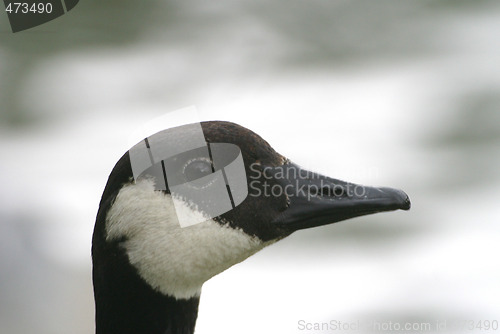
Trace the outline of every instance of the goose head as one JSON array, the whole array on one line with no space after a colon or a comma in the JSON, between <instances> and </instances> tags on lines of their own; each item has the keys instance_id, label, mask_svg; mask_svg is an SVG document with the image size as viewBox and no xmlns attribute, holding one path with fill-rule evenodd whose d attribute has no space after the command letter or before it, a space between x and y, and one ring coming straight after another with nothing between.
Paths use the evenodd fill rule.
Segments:
<instances>
[{"instance_id":1,"label":"goose head","mask_svg":"<svg viewBox=\"0 0 500 334\"><path fill-rule=\"evenodd\" d=\"M118 161L110 175L101 200L94 231L92 248L94 293L96 305L96 333L116 333L154 334L163 333L193 333L201 289L204 282L269 245L299 230L329 224L359 216L400 209L409 210L410 204L408 196L398 189L367 187L331 178L303 169L275 151L268 143L255 133L234 123L215 121L187 125L163 131L146 139L132 148Z\"/></svg>"}]
</instances>

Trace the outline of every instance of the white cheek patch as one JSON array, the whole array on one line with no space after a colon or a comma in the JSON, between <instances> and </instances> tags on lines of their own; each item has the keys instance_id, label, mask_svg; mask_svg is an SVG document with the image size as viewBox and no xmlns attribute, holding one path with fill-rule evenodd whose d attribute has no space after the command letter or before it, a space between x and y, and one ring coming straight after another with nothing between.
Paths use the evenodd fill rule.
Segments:
<instances>
[{"instance_id":1,"label":"white cheek patch","mask_svg":"<svg viewBox=\"0 0 500 334\"><path fill-rule=\"evenodd\" d=\"M179 299L187 299L200 294L202 285L207 280L235 264L242 261L271 243L262 241L258 238L247 235L243 231L223 226L212 220L183 228L179 224L171 196L154 190L154 183L150 180L141 180L134 184L126 185L121 189L107 215L106 226L106 239L111 240L123 237L127 239L123 244L131 264L136 268L143 279L156 290ZM200 214L186 206L184 209L193 211L188 213L196 216Z\"/></svg>"}]
</instances>

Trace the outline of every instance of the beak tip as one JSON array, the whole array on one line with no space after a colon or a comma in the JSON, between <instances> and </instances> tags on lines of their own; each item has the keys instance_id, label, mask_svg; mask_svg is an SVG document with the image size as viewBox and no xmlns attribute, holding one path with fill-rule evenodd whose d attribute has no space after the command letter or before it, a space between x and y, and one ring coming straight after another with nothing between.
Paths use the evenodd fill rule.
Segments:
<instances>
[{"instance_id":1,"label":"beak tip","mask_svg":"<svg viewBox=\"0 0 500 334\"><path fill-rule=\"evenodd\" d=\"M402 205L401 209L406 211L410 210L411 206L411 202L408 196L406 196L406 198L403 204Z\"/></svg>"},{"instance_id":2,"label":"beak tip","mask_svg":"<svg viewBox=\"0 0 500 334\"><path fill-rule=\"evenodd\" d=\"M399 204L400 202L400 209L403 210L407 211L410 210L411 206L411 202L409 197L404 191L400 190L396 190L395 195L396 193L397 200Z\"/></svg>"},{"instance_id":3,"label":"beak tip","mask_svg":"<svg viewBox=\"0 0 500 334\"><path fill-rule=\"evenodd\" d=\"M411 202L408 195L403 191L398 189L390 188L379 188L379 191L381 191L383 197L387 198L391 204L391 206L395 209L400 209L406 211L408 211L411 207Z\"/></svg>"}]
</instances>

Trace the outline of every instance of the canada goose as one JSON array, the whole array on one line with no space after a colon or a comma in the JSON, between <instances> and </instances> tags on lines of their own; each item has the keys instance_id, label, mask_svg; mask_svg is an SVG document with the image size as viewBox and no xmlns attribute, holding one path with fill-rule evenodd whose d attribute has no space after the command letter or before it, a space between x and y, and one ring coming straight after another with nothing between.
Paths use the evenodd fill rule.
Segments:
<instances>
[{"instance_id":1,"label":"canada goose","mask_svg":"<svg viewBox=\"0 0 500 334\"><path fill-rule=\"evenodd\" d=\"M302 169L278 153L257 134L234 123L211 121L168 129L147 138L123 155L112 170L102 196L96 220L92 242L93 276L97 334L154 334L193 333L196 321L202 284L207 280L265 247L301 229L324 225L359 216L385 211L410 208L409 197L403 192L397 189L366 187L333 179ZM173 189L185 181L194 191L189 195L175 195ZM186 151L192 143L200 139L201 132L204 147ZM208 197L192 199L206 189L211 189ZM170 145L160 156L152 149ZM213 206L223 202L227 206L211 212ZM217 188L217 181L224 187Z\"/></svg>"}]
</instances>

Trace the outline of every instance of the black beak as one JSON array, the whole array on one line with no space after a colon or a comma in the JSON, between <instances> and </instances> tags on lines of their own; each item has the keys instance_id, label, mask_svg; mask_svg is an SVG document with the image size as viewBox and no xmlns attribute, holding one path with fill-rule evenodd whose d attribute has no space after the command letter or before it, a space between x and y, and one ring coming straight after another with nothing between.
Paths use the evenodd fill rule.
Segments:
<instances>
[{"instance_id":1,"label":"black beak","mask_svg":"<svg viewBox=\"0 0 500 334\"><path fill-rule=\"evenodd\" d=\"M305 170L294 164L289 163L282 166L273 168L268 168L264 171L279 183L289 200L289 206L272 222L277 226L291 232L298 230L324 225L360 216L381 212L401 209L410 210L410 199L402 190L382 187L369 187L338 180Z\"/></svg>"}]
</instances>

